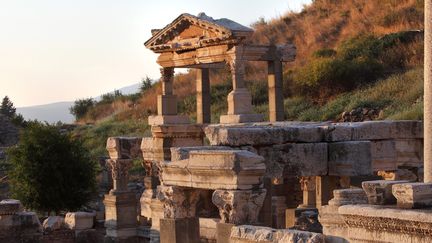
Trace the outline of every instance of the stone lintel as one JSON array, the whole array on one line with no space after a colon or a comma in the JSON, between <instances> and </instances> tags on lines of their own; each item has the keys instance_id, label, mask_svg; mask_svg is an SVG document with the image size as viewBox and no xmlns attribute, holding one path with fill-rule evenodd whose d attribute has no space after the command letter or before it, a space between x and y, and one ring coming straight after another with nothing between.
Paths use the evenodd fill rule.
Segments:
<instances>
[{"instance_id":1,"label":"stone lintel","mask_svg":"<svg viewBox=\"0 0 432 243\"><path fill-rule=\"evenodd\" d=\"M397 184L393 185L392 190L393 194L397 200L397 204L399 208L405 208L409 209L414 208L423 208L432 207L432 183L422 183L409 183Z\"/></svg>"},{"instance_id":2,"label":"stone lintel","mask_svg":"<svg viewBox=\"0 0 432 243\"><path fill-rule=\"evenodd\" d=\"M362 182L362 186L368 198L368 200L369 204L380 205L386 205L395 204L397 199L393 196L392 191L392 186L396 184L405 183L409 182L407 181L398 181L380 180L376 180L374 181L366 181Z\"/></svg>"}]
</instances>

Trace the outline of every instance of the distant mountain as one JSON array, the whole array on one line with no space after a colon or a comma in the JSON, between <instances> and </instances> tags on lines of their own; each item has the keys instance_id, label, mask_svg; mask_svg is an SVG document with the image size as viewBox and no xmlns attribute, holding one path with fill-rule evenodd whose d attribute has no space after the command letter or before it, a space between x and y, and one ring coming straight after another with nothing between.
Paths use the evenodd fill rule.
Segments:
<instances>
[{"instance_id":1,"label":"distant mountain","mask_svg":"<svg viewBox=\"0 0 432 243\"><path fill-rule=\"evenodd\" d=\"M66 101L64 102L59 102L42 105L23 107L18 107L16 112L23 115L25 119L32 119L32 120L36 119L40 121L46 121L50 123L54 123L60 121L64 123L74 123L74 117L69 112L69 108L73 105L74 101ZM118 90L125 95L136 93L138 92L140 87L140 83L139 83L124 87ZM94 99L100 100L101 95Z\"/></svg>"}]
</instances>

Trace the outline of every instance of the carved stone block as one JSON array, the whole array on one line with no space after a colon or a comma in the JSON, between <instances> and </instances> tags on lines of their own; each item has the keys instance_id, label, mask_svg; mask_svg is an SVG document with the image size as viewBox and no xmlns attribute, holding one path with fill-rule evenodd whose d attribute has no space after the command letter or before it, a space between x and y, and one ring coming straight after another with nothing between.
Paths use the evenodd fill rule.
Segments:
<instances>
[{"instance_id":1,"label":"carved stone block","mask_svg":"<svg viewBox=\"0 0 432 243\"><path fill-rule=\"evenodd\" d=\"M405 183L403 184L397 184L393 185L392 190L393 194L397 200L397 204L399 208L417 208L432 207L432 183Z\"/></svg>"},{"instance_id":2,"label":"carved stone block","mask_svg":"<svg viewBox=\"0 0 432 243\"><path fill-rule=\"evenodd\" d=\"M140 146L142 138L134 137L109 137L107 140L106 148L108 152L111 159L132 159L136 158L140 155L141 151L140 150Z\"/></svg>"},{"instance_id":3,"label":"carved stone block","mask_svg":"<svg viewBox=\"0 0 432 243\"><path fill-rule=\"evenodd\" d=\"M179 218L191 218L196 216L196 205L199 199L200 190L183 188L175 186L158 186L158 190L157 197L163 204L164 212L164 218L170 218L174 219Z\"/></svg>"},{"instance_id":4,"label":"carved stone block","mask_svg":"<svg viewBox=\"0 0 432 243\"><path fill-rule=\"evenodd\" d=\"M369 204L378 205L387 205L396 203L396 199L393 195L392 192L392 186L396 184L405 183L409 182L407 181L398 181L380 180L377 180L373 181L366 181L362 182L362 186L368 198L368 199Z\"/></svg>"},{"instance_id":5,"label":"carved stone block","mask_svg":"<svg viewBox=\"0 0 432 243\"><path fill-rule=\"evenodd\" d=\"M254 224L258 222L258 216L264 201L266 193L266 189L259 189L257 190L215 190L213 194L212 199L213 203L218 207L220 216L223 223L240 224Z\"/></svg>"}]
</instances>

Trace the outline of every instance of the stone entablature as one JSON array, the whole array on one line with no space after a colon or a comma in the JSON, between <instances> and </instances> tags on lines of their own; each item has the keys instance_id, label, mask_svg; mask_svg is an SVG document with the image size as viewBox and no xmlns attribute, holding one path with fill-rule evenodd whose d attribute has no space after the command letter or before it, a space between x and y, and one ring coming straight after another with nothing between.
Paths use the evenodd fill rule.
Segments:
<instances>
[{"instance_id":1,"label":"stone entablature","mask_svg":"<svg viewBox=\"0 0 432 243\"><path fill-rule=\"evenodd\" d=\"M348 228L348 234L346 239L352 242L370 241L379 242L430 242L432 239L432 210L406 210L374 205L346 205L339 207L338 211Z\"/></svg>"}]
</instances>

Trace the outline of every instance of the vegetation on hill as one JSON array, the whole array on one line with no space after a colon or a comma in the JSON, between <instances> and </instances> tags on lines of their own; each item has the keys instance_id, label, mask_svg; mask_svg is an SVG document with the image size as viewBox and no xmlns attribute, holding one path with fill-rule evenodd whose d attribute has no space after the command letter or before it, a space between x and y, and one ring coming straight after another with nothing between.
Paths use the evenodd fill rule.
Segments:
<instances>
[{"instance_id":1,"label":"vegetation on hill","mask_svg":"<svg viewBox=\"0 0 432 243\"><path fill-rule=\"evenodd\" d=\"M342 121L342 114L355 110L368 112L369 108L377 112L373 119L422 119L422 89L423 44L424 0L315 0L299 13L290 12L280 17L269 20L260 19L251 26L256 30L248 42L258 44L277 44L294 43L297 48L297 56L295 62L284 64L284 80L285 114L287 120L318 121L325 120ZM144 86L140 93L132 96L117 96L108 102L95 102L78 121L82 123L91 123L96 125L82 128L77 132L81 136L91 138L89 144L97 146L100 153L104 152L103 145L108 135L123 135L134 134L142 136L147 132L147 116L156 113L156 97L161 88L159 83ZM253 62L246 67L247 88L251 91L256 112L267 115L268 111L267 75L265 63ZM226 97L231 89L231 79L228 69L211 70L211 102L212 122L217 122L220 115L227 111ZM193 121L196 115L195 81L196 71L192 69L187 72L176 75L174 82L174 91L179 101L179 112L189 115Z\"/></svg>"}]
</instances>

